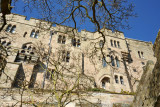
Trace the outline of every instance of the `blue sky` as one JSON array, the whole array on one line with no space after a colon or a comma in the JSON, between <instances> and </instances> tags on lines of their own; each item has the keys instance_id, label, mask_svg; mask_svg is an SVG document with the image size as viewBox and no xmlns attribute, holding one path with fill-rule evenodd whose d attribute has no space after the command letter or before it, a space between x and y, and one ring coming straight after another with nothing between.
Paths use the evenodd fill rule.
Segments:
<instances>
[{"instance_id":1,"label":"blue sky","mask_svg":"<svg viewBox=\"0 0 160 107\"><path fill-rule=\"evenodd\" d=\"M160 28L160 0L134 0L135 7L135 11L138 15L138 17L134 18L134 17L129 19L129 22L131 29L121 29L120 31L124 32L125 37L130 38L146 41L151 41L153 44ZM33 17L38 18L38 16L34 10L33 13L26 12L28 13L23 13L23 11L18 9L19 8L12 9L12 12L23 15L28 16L28 18ZM22 6L22 2L19 2L17 5L18 7L21 6ZM83 28L81 29L85 29L87 28Z\"/></svg>"},{"instance_id":2,"label":"blue sky","mask_svg":"<svg viewBox=\"0 0 160 107\"><path fill-rule=\"evenodd\" d=\"M132 28L130 30L126 30L122 29L121 31L123 31L126 37L131 38L137 39L140 40L148 41L152 41L153 44L160 28L160 0L136 0L134 1L135 3L135 10L138 15L138 17L134 18L130 18L129 23Z\"/></svg>"}]
</instances>

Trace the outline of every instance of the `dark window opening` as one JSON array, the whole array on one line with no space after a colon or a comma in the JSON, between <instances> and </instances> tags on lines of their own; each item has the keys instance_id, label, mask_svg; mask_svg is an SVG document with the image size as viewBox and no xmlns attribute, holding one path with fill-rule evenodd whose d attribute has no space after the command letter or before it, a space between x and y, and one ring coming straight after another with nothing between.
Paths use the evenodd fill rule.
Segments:
<instances>
[{"instance_id":1,"label":"dark window opening","mask_svg":"<svg viewBox=\"0 0 160 107\"><path fill-rule=\"evenodd\" d=\"M67 51L66 62L69 62L70 56L70 52Z\"/></svg>"},{"instance_id":2,"label":"dark window opening","mask_svg":"<svg viewBox=\"0 0 160 107\"><path fill-rule=\"evenodd\" d=\"M12 26L11 25L10 23L6 29L6 32L9 32L10 31Z\"/></svg>"},{"instance_id":3,"label":"dark window opening","mask_svg":"<svg viewBox=\"0 0 160 107\"><path fill-rule=\"evenodd\" d=\"M118 84L119 83L118 78L117 74L116 76L115 74L115 82Z\"/></svg>"},{"instance_id":4,"label":"dark window opening","mask_svg":"<svg viewBox=\"0 0 160 107\"><path fill-rule=\"evenodd\" d=\"M111 62L112 66L115 66L115 64L113 56L111 56Z\"/></svg>"},{"instance_id":5,"label":"dark window opening","mask_svg":"<svg viewBox=\"0 0 160 107\"><path fill-rule=\"evenodd\" d=\"M14 25L11 30L10 32L13 33L15 33L16 26Z\"/></svg>"},{"instance_id":6,"label":"dark window opening","mask_svg":"<svg viewBox=\"0 0 160 107\"><path fill-rule=\"evenodd\" d=\"M124 84L123 78L124 77L120 76L120 80L121 84Z\"/></svg>"},{"instance_id":7,"label":"dark window opening","mask_svg":"<svg viewBox=\"0 0 160 107\"><path fill-rule=\"evenodd\" d=\"M101 49L103 46L103 40L100 40L99 45Z\"/></svg>"},{"instance_id":8,"label":"dark window opening","mask_svg":"<svg viewBox=\"0 0 160 107\"><path fill-rule=\"evenodd\" d=\"M24 37L26 37L27 33L26 31L23 36Z\"/></svg>"},{"instance_id":9,"label":"dark window opening","mask_svg":"<svg viewBox=\"0 0 160 107\"><path fill-rule=\"evenodd\" d=\"M117 47L116 42L115 40L114 42L114 46Z\"/></svg>"},{"instance_id":10,"label":"dark window opening","mask_svg":"<svg viewBox=\"0 0 160 107\"><path fill-rule=\"evenodd\" d=\"M102 63L103 67L106 67L107 66L106 59L107 58L102 58Z\"/></svg>"},{"instance_id":11,"label":"dark window opening","mask_svg":"<svg viewBox=\"0 0 160 107\"><path fill-rule=\"evenodd\" d=\"M66 37L64 35L62 39L62 44L65 44L66 40Z\"/></svg>"},{"instance_id":12,"label":"dark window opening","mask_svg":"<svg viewBox=\"0 0 160 107\"><path fill-rule=\"evenodd\" d=\"M120 48L120 44L118 40L117 42L118 48Z\"/></svg>"},{"instance_id":13,"label":"dark window opening","mask_svg":"<svg viewBox=\"0 0 160 107\"><path fill-rule=\"evenodd\" d=\"M62 37L60 34L58 37L58 43L61 43Z\"/></svg>"},{"instance_id":14,"label":"dark window opening","mask_svg":"<svg viewBox=\"0 0 160 107\"><path fill-rule=\"evenodd\" d=\"M110 40L111 45L113 48L113 42L114 41Z\"/></svg>"},{"instance_id":15,"label":"dark window opening","mask_svg":"<svg viewBox=\"0 0 160 107\"><path fill-rule=\"evenodd\" d=\"M78 39L77 43L77 47L80 47L81 43L80 44L80 39Z\"/></svg>"}]
</instances>

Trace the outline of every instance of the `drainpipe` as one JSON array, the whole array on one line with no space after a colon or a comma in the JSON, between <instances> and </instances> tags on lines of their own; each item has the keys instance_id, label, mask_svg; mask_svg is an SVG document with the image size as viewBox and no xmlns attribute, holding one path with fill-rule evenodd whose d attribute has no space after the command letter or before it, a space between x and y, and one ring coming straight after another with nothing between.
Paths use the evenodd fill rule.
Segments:
<instances>
[{"instance_id":1,"label":"drainpipe","mask_svg":"<svg viewBox=\"0 0 160 107\"><path fill-rule=\"evenodd\" d=\"M46 62L46 69L44 71L43 80L42 84L42 88L44 88L45 84L46 72L48 68L49 58L51 51L51 47L52 49L51 44L52 36L58 32L53 31L55 32L51 31L50 32L50 38L49 47L48 54Z\"/></svg>"}]
</instances>

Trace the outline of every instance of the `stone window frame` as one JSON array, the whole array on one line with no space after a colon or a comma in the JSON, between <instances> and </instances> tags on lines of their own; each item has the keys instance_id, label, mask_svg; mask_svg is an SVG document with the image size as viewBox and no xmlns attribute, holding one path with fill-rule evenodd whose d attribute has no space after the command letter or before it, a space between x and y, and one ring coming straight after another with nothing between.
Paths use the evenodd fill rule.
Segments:
<instances>
[{"instance_id":1,"label":"stone window frame","mask_svg":"<svg viewBox=\"0 0 160 107\"><path fill-rule=\"evenodd\" d=\"M121 48L120 43L119 41L113 40L111 38L110 43L112 47Z\"/></svg>"},{"instance_id":2,"label":"stone window frame","mask_svg":"<svg viewBox=\"0 0 160 107\"><path fill-rule=\"evenodd\" d=\"M70 60L70 51L68 51L62 50L62 61L65 62L69 62Z\"/></svg>"},{"instance_id":3,"label":"stone window frame","mask_svg":"<svg viewBox=\"0 0 160 107\"><path fill-rule=\"evenodd\" d=\"M31 38L35 38L38 39L39 37L39 30L37 30L33 29L31 32L30 36Z\"/></svg>"},{"instance_id":4,"label":"stone window frame","mask_svg":"<svg viewBox=\"0 0 160 107\"><path fill-rule=\"evenodd\" d=\"M75 38L75 37L71 39L71 42L72 46L76 47L80 47L81 46L81 42L79 38Z\"/></svg>"},{"instance_id":5,"label":"stone window frame","mask_svg":"<svg viewBox=\"0 0 160 107\"><path fill-rule=\"evenodd\" d=\"M123 86L124 85L124 81L123 76L120 76L120 82Z\"/></svg>"},{"instance_id":6,"label":"stone window frame","mask_svg":"<svg viewBox=\"0 0 160 107\"><path fill-rule=\"evenodd\" d=\"M119 84L119 82L118 75L116 75L114 76L115 80L115 83Z\"/></svg>"},{"instance_id":7,"label":"stone window frame","mask_svg":"<svg viewBox=\"0 0 160 107\"><path fill-rule=\"evenodd\" d=\"M58 35L57 43L64 44L66 43L66 36L64 35Z\"/></svg>"}]
</instances>

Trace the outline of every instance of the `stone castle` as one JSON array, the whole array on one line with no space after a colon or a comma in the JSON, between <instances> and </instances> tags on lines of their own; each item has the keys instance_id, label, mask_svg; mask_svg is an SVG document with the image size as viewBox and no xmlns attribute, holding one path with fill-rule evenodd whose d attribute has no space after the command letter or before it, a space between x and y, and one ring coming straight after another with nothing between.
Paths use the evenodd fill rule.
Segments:
<instances>
[{"instance_id":1,"label":"stone castle","mask_svg":"<svg viewBox=\"0 0 160 107\"><path fill-rule=\"evenodd\" d=\"M143 68L148 60L156 61L153 50L152 51L153 45L151 42L147 42L128 38L125 38L123 32L117 31L113 32L109 29L101 29L105 36L105 43L103 38L100 33L96 32L90 32L83 30L80 32L69 27L56 25L58 26L54 27L47 22L32 18L26 21L25 16L15 14L7 15L7 24L3 30L0 35L0 42L7 50L9 52L5 66L5 68L1 74L0 82L1 81L0 87L6 88L19 87L20 82L25 80L29 82L28 88L36 88L41 87L43 83L44 73L46 73L44 89L50 87L49 81L52 77L51 75L57 68L49 63L48 65L49 60L59 61L63 66L59 68L67 67L63 68L64 72L67 72L66 69L71 68L71 71L75 72L79 72L91 77L94 79L94 82L92 81L86 84L92 87L102 88L108 91L115 92L127 91L131 92L135 92L140 79L143 72ZM47 73L45 71L46 64L49 69L50 69L50 73ZM9 76L12 79L7 80ZM51 30L54 33L50 34ZM14 51L9 51L12 49ZM50 50L50 52L47 51Z\"/></svg>"}]
</instances>

